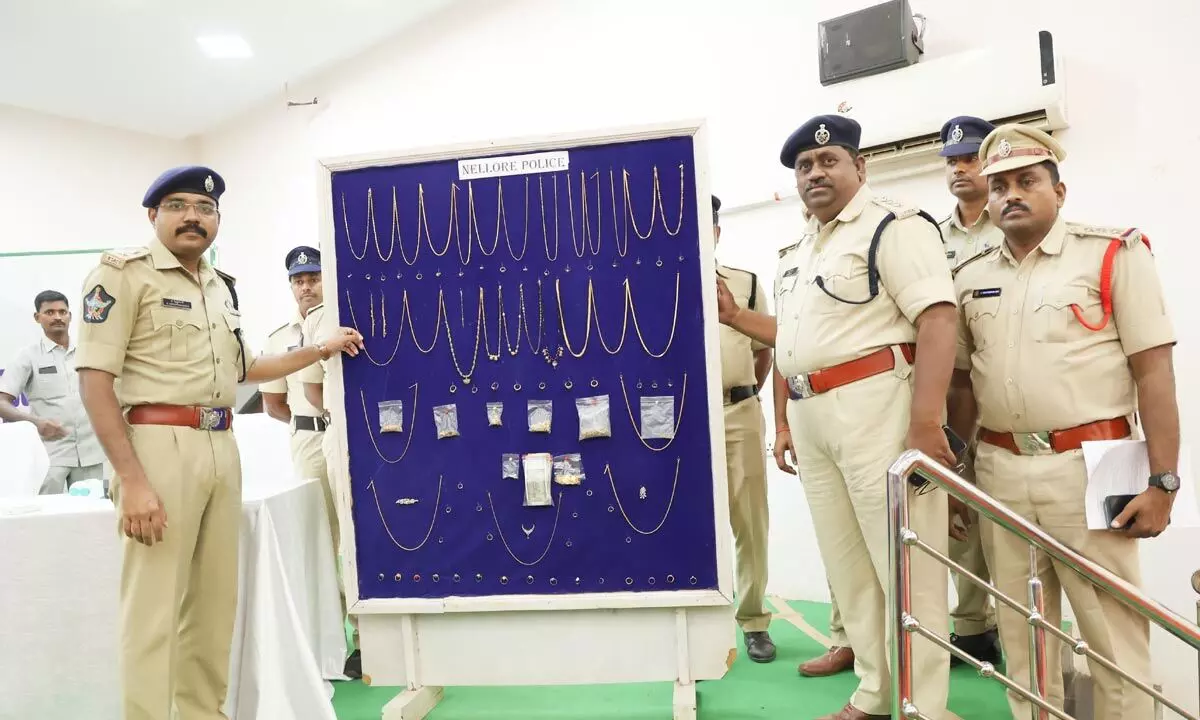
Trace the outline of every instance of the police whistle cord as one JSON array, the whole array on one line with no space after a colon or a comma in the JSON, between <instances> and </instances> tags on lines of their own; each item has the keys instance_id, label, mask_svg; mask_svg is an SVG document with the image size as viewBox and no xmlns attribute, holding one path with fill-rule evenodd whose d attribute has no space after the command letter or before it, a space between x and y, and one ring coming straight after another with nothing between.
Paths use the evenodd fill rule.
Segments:
<instances>
[{"instance_id":1,"label":"police whistle cord","mask_svg":"<svg viewBox=\"0 0 1200 720\"><path fill-rule=\"evenodd\" d=\"M1100 296L1103 315L1101 321L1094 326L1085 319L1081 308L1076 303L1070 306L1078 322L1089 330L1097 332L1103 330L1108 324L1113 312L1112 291L1112 278L1115 255L1123 244L1124 240L1133 229L1129 229L1119 238L1114 238L1107 249L1102 264L1100 275ZM1142 235L1141 240L1150 251L1151 247L1148 237Z\"/></svg>"}]
</instances>

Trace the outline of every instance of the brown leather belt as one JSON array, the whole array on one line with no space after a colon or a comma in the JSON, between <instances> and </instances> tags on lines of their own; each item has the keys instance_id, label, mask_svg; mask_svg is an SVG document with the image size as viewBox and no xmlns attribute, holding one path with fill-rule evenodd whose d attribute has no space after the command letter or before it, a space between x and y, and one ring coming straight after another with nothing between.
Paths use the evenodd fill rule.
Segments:
<instances>
[{"instance_id":1,"label":"brown leather belt","mask_svg":"<svg viewBox=\"0 0 1200 720\"><path fill-rule=\"evenodd\" d=\"M863 357L828 368L788 378L789 396L794 400L805 399L863 379L894 370L896 361L891 345ZM907 343L896 346L909 364L914 362L916 348L914 344Z\"/></svg>"},{"instance_id":2,"label":"brown leather belt","mask_svg":"<svg viewBox=\"0 0 1200 720\"><path fill-rule=\"evenodd\" d=\"M218 408L194 406L154 405L137 405L128 410L127 421L132 424L179 426L211 431L225 431L231 429L233 418L233 408L225 407Z\"/></svg>"},{"instance_id":3,"label":"brown leather belt","mask_svg":"<svg viewBox=\"0 0 1200 720\"><path fill-rule=\"evenodd\" d=\"M1060 453L1080 449L1083 442L1123 439L1131 435L1131 428L1127 419L1123 417L1114 419L1098 421L1063 430L1028 433L999 432L981 428L978 435L980 441L1005 449L1014 454L1021 455L1044 455Z\"/></svg>"}]
</instances>

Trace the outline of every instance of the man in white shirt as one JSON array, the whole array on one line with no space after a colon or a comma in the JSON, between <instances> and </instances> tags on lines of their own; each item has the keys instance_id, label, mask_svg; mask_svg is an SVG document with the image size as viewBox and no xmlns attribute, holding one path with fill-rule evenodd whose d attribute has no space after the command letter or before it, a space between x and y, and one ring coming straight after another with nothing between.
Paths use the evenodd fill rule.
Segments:
<instances>
[{"instance_id":1,"label":"man in white shirt","mask_svg":"<svg viewBox=\"0 0 1200 720\"><path fill-rule=\"evenodd\" d=\"M75 347L68 336L71 317L67 298L60 292L48 290L36 295L34 320L41 325L44 336L37 342L20 350L12 363L0 377L0 419L9 422L31 422L37 427L50 459L50 467L39 494L60 494L80 480L89 479L103 480L105 457L81 402L75 366ZM23 412L14 407L14 400L23 393L29 398L30 412Z\"/></svg>"}]
</instances>

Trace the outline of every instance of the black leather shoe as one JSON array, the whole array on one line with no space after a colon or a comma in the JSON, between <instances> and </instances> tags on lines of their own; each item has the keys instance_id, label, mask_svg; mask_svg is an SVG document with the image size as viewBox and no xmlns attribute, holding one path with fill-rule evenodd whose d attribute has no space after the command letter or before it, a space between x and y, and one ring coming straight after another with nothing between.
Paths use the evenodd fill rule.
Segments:
<instances>
[{"instance_id":1,"label":"black leather shoe","mask_svg":"<svg viewBox=\"0 0 1200 720\"><path fill-rule=\"evenodd\" d=\"M767 631L744 632L744 639L748 656L753 662L766 663L775 660L777 652L776 648Z\"/></svg>"},{"instance_id":2,"label":"black leather shoe","mask_svg":"<svg viewBox=\"0 0 1200 720\"><path fill-rule=\"evenodd\" d=\"M967 636L951 635L951 644L955 647L982 662L989 662L995 665L1000 663L1002 656L997 630L993 629L980 634ZM951 667L967 664L956 656L952 655L951 660Z\"/></svg>"},{"instance_id":3,"label":"black leather shoe","mask_svg":"<svg viewBox=\"0 0 1200 720\"><path fill-rule=\"evenodd\" d=\"M352 680L357 680L362 678L361 654L359 650L355 650L350 655L345 664L343 673Z\"/></svg>"}]
</instances>

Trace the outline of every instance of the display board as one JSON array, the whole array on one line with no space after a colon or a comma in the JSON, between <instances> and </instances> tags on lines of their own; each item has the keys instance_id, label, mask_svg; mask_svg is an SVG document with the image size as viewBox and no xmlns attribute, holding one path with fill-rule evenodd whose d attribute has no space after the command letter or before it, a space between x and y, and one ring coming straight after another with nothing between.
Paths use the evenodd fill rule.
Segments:
<instances>
[{"instance_id":1,"label":"display board","mask_svg":"<svg viewBox=\"0 0 1200 720\"><path fill-rule=\"evenodd\" d=\"M468 150L435 159L402 159L331 171L325 267L337 267L325 287L342 323L362 332L368 352L340 364L358 599L718 590L717 503L724 504L723 435L712 433L720 425L718 352L703 309L713 279L710 199L698 186L696 148L691 134L650 138L587 140L502 153Z\"/></svg>"}]
</instances>

